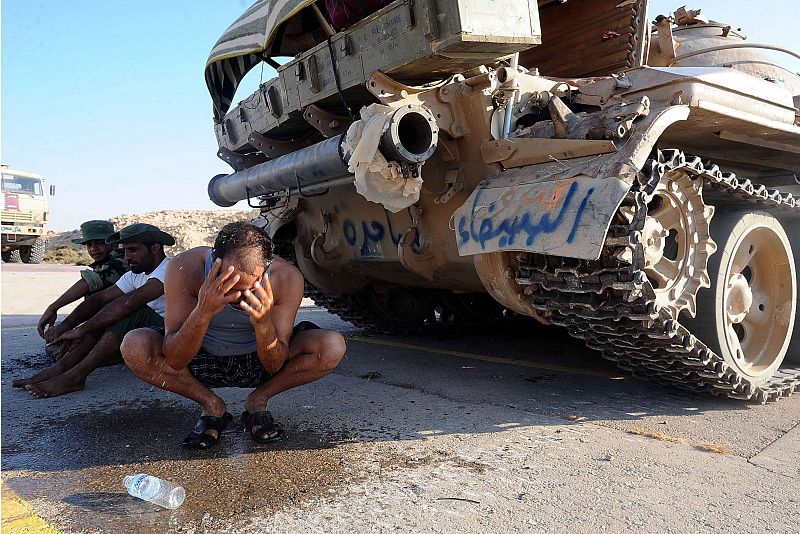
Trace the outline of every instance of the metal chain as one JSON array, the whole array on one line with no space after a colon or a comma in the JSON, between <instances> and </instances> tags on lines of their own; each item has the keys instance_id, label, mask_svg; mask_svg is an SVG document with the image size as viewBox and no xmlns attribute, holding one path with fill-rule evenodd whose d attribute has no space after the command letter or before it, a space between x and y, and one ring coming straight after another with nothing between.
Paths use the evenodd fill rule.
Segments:
<instances>
[{"instance_id":1,"label":"metal chain","mask_svg":"<svg viewBox=\"0 0 800 534\"><path fill-rule=\"evenodd\" d=\"M553 312L552 323L565 327L572 336L585 340L586 344L635 375L675 387L764 403L800 390L800 369L783 367L765 385L754 388L740 378L724 361L681 325L656 307L654 291L644 272L644 247L641 234L647 213L647 201L666 172L682 169L704 182L704 195L724 193L726 206L752 208L756 206L800 215L800 199L720 171L716 166L705 166L699 158L686 158L679 150L658 152L658 158L649 161L629 197L636 210L631 223L611 225L605 245L607 253L624 246L633 248L633 263L629 265L540 256L537 263L522 264L517 275L517 283L530 287L534 307L541 312ZM307 282L306 294L318 304L343 319L368 330L384 333L429 334L476 327L475 323L437 324L424 323L415 328L399 328L379 319L351 296L328 297ZM294 245L290 242L276 244L276 253L290 261L294 261ZM487 321L491 329L501 326L502 321Z\"/></svg>"}]
</instances>

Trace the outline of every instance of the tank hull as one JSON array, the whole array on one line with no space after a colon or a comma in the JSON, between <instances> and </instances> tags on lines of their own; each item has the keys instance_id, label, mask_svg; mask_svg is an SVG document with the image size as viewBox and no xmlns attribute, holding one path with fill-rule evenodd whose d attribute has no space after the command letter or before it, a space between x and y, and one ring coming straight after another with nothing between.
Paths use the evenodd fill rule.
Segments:
<instances>
[{"instance_id":1,"label":"tank hull","mask_svg":"<svg viewBox=\"0 0 800 534\"><path fill-rule=\"evenodd\" d=\"M677 27L660 19L653 30L645 23L646 1L613 8L606 0L592 0L575 14L575 24L632 24L628 42L607 44L620 50L610 63L571 55L560 70L552 61L571 41L545 42L504 67L498 56L462 73L449 72L437 82L413 86L404 69L372 72L359 83L339 85L335 100L324 91L304 92L302 78L298 86L303 116L283 115L262 122L236 119L237 107L216 125L222 154L236 169L230 183L249 172L273 175L283 186L257 191L263 214L258 220L277 243L279 253L295 261L306 276L310 296L342 317L379 330L418 331L444 324L466 328L517 315L560 326L636 375L683 388L766 403L800 388L800 372L791 356L800 352L797 306L800 204L796 176L800 170L800 127L796 107L798 76L786 74L779 84L737 46L720 55L702 53L703 47L727 45L730 35L713 36L726 27L697 21L697 14L676 13ZM405 109L417 109L432 134L413 160L380 141L389 129L387 116ZM348 150L336 154L336 172L318 173L304 155L333 139ZM284 153L303 163L299 172L281 172ZM255 108L275 109L266 90L254 96ZM547 24L562 24L555 15L568 9L548 2ZM559 70L559 79L539 74L532 60ZM369 19L370 24L406 5L397 1ZM302 66L326 47L315 47L293 61ZM336 36L341 39L358 34L359 25ZM738 69L714 62L737 58ZM243 124L259 127L245 138ZM280 69L280 82L288 84L288 70ZM608 29L609 41L623 35ZM356 102L358 113L343 113Z\"/></svg>"}]
</instances>

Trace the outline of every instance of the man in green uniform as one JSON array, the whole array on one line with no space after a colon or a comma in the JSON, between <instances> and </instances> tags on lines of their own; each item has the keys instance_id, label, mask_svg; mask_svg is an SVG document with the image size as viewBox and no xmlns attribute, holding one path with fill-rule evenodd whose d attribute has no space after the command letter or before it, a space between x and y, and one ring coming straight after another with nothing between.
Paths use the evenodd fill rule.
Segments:
<instances>
[{"instance_id":1,"label":"man in green uniform","mask_svg":"<svg viewBox=\"0 0 800 534\"><path fill-rule=\"evenodd\" d=\"M59 325L54 326L59 309L88 295L107 288L115 284L123 274L129 270L129 265L115 247L105 242L106 238L115 233L114 227L110 222L101 220L92 220L83 223L80 228L82 237L78 239L73 239L72 243L86 245L87 252L93 261L89 269L81 271L81 279L72 286L46 308L38 323L37 329L39 334L49 345L45 346L47 354L56 361L61 358L62 354L57 345L51 343L67 330Z\"/></svg>"}]
</instances>

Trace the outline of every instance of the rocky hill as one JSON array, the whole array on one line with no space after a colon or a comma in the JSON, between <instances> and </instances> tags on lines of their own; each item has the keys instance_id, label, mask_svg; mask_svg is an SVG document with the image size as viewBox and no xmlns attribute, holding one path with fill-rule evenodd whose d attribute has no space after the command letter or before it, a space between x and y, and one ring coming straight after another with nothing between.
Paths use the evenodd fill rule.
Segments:
<instances>
[{"instance_id":1,"label":"rocky hill","mask_svg":"<svg viewBox=\"0 0 800 534\"><path fill-rule=\"evenodd\" d=\"M249 220L257 215L257 210L177 210L173 211L162 211L133 215L120 215L109 219L117 230L134 223L147 223L155 225L174 236L177 245L165 248L168 255L173 256L190 248L203 245L210 246L218 230L227 223L239 220ZM91 261L85 251L85 246L73 244L70 240L81 237L80 229L65 232L48 232L46 261L54 263L69 263L86 264Z\"/></svg>"}]
</instances>

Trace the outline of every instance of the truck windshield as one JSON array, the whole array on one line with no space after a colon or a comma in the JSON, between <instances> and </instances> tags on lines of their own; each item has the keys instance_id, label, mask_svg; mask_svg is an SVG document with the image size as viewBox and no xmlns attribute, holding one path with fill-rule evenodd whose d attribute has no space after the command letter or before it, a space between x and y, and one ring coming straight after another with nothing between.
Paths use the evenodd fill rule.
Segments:
<instances>
[{"instance_id":1,"label":"truck windshield","mask_svg":"<svg viewBox=\"0 0 800 534\"><path fill-rule=\"evenodd\" d=\"M40 179L17 176L9 174L2 174L2 189L4 192L15 193L21 193L42 196L43 194L42 182Z\"/></svg>"}]
</instances>

